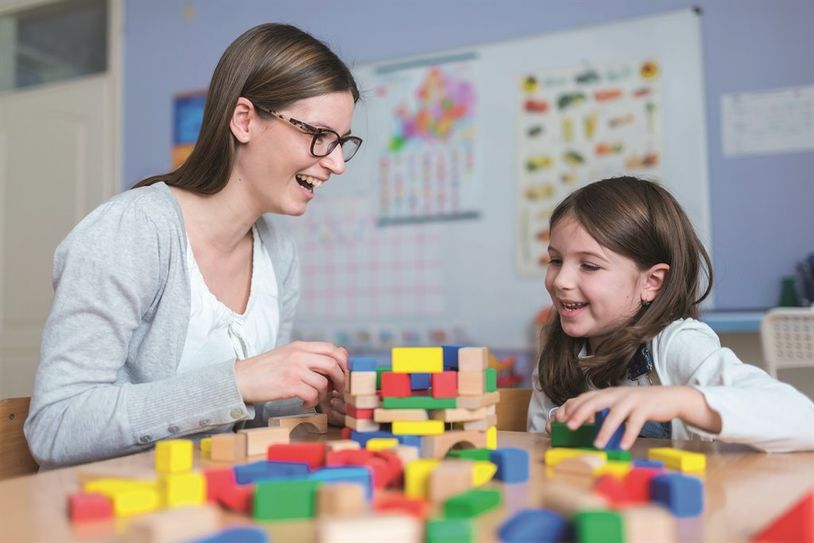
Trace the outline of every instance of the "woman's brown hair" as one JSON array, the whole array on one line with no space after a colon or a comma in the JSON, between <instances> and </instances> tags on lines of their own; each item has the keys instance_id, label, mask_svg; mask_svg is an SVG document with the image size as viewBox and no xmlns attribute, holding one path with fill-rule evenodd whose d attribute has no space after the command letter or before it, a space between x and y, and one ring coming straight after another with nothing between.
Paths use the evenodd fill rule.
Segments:
<instances>
[{"instance_id":1,"label":"woman's brown hair","mask_svg":"<svg viewBox=\"0 0 814 543\"><path fill-rule=\"evenodd\" d=\"M245 32L229 45L215 68L208 90L199 137L189 157L179 168L168 173L147 178L137 183L134 187L148 186L160 181L203 194L215 194L224 188L231 172L236 142L229 125L237 100L241 96L270 111L282 109L296 101L334 92L350 92L355 102L359 100L359 91L350 70L326 45L309 34L291 25L269 23L257 26ZM267 116L266 112L256 109L258 115Z\"/></svg>"},{"instance_id":2,"label":"woman's brown hair","mask_svg":"<svg viewBox=\"0 0 814 543\"><path fill-rule=\"evenodd\" d=\"M566 217L574 218L601 246L633 260L641 271L660 263L669 264L662 288L651 304L644 306L616 333L597 346L592 356L580 359L578 355L585 339L571 337L563 332L557 313L541 332L543 347L538 364L539 383L546 396L559 405L585 391L591 386L598 388L616 386L625 374L628 362L641 344L649 341L676 319L698 317L698 306L708 295L712 286L712 269L709 256L680 205L668 191L656 183L634 177L627 176L607 179L589 184L573 192L556 207L550 220L550 230ZM707 280L702 285L703 273Z\"/></svg>"}]
</instances>

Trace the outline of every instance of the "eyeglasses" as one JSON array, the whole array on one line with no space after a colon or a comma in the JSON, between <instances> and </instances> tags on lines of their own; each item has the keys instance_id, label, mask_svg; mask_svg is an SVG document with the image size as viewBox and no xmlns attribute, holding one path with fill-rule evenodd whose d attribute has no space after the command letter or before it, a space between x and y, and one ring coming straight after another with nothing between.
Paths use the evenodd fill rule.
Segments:
<instances>
[{"instance_id":1,"label":"eyeglasses","mask_svg":"<svg viewBox=\"0 0 814 543\"><path fill-rule=\"evenodd\" d=\"M311 142L310 151L313 156L319 158L327 156L335 149L337 145L341 146L344 161L347 162L351 160L361 146L363 140L359 137L355 136L341 136L333 130L324 128L318 128L298 120L267 109L256 104L255 107L260 110L292 125L305 133L313 136Z\"/></svg>"}]
</instances>

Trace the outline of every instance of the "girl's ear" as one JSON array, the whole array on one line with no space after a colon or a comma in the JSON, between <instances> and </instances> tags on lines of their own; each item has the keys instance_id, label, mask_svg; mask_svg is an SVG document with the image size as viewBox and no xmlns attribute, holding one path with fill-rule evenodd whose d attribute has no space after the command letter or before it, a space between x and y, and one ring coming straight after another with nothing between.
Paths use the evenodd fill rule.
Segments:
<instances>
[{"instance_id":1,"label":"girl's ear","mask_svg":"<svg viewBox=\"0 0 814 543\"><path fill-rule=\"evenodd\" d=\"M668 264L664 263L660 263L653 266L644 273L644 283L642 288L641 297L642 303L648 304L654 300L662 288L667 274L670 268Z\"/></svg>"},{"instance_id":2,"label":"girl's ear","mask_svg":"<svg viewBox=\"0 0 814 543\"><path fill-rule=\"evenodd\" d=\"M247 143L251 138L250 126L254 116L254 106L249 100L243 97L239 97L231 116L230 125L230 129L236 139L241 143Z\"/></svg>"}]
</instances>

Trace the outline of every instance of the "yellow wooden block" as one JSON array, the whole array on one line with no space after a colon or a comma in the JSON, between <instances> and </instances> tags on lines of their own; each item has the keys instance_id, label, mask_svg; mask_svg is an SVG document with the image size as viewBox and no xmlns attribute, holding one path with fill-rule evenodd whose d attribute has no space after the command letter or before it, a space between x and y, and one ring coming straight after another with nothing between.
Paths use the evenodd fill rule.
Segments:
<instances>
[{"instance_id":1,"label":"yellow wooden block","mask_svg":"<svg viewBox=\"0 0 814 543\"><path fill-rule=\"evenodd\" d=\"M393 448L399 445L398 439L394 438L372 438L367 441L365 448L372 451L376 451L388 449Z\"/></svg>"},{"instance_id":2,"label":"yellow wooden block","mask_svg":"<svg viewBox=\"0 0 814 543\"><path fill-rule=\"evenodd\" d=\"M207 437L200 440L200 448L202 457L209 458L211 454L212 441L212 437Z\"/></svg>"},{"instance_id":3,"label":"yellow wooden block","mask_svg":"<svg viewBox=\"0 0 814 543\"><path fill-rule=\"evenodd\" d=\"M443 371L443 349L440 347L397 347L392 349L392 371L396 373L438 373Z\"/></svg>"},{"instance_id":4,"label":"yellow wooden block","mask_svg":"<svg viewBox=\"0 0 814 543\"><path fill-rule=\"evenodd\" d=\"M391 430L394 435L439 435L443 434L445 429L444 422L439 420L428 420L426 421L393 421Z\"/></svg>"},{"instance_id":5,"label":"yellow wooden block","mask_svg":"<svg viewBox=\"0 0 814 543\"><path fill-rule=\"evenodd\" d=\"M596 450L598 451L580 449L566 448L553 448L545 451L544 460L548 466L553 466L563 460L574 457L584 455L593 455L598 456L607 462L607 452Z\"/></svg>"},{"instance_id":6,"label":"yellow wooden block","mask_svg":"<svg viewBox=\"0 0 814 543\"><path fill-rule=\"evenodd\" d=\"M704 454L680 450L669 447L661 447L659 448L651 448L648 452L648 459L662 461L666 467L684 472L703 472L706 468L706 457Z\"/></svg>"},{"instance_id":7,"label":"yellow wooden block","mask_svg":"<svg viewBox=\"0 0 814 543\"><path fill-rule=\"evenodd\" d=\"M161 505L161 497L155 482L108 478L90 481L84 485L83 489L87 492L102 494L110 498L113 504L113 511L116 516L127 516L146 513L157 510Z\"/></svg>"},{"instance_id":8,"label":"yellow wooden block","mask_svg":"<svg viewBox=\"0 0 814 543\"><path fill-rule=\"evenodd\" d=\"M488 461L473 461L472 481L474 486L478 487L483 485L492 480L497 470L496 464Z\"/></svg>"},{"instance_id":9,"label":"yellow wooden block","mask_svg":"<svg viewBox=\"0 0 814 543\"><path fill-rule=\"evenodd\" d=\"M621 479L632 469L632 465L630 462L616 461L609 461L597 470L594 475L597 476L608 474Z\"/></svg>"},{"instance_id":10,"label":"yellow wooden block","mask_svg":"<svg viewBox=\"0 0 814 543\"><path fill-rule=\"evenodd\" d=\"M155 481L150 481L122 478L99 478L87 481L83 485L83 491L90 493L100 493L106 495L111 495L117 492L132 490L146 489L157 490L157 485Z\"/></svg>"},{"instance_id":11,"label":"yellow wooden block","mask_svg":"<svg viewBox=\"0 0 814 543\"><path fill-rule=\"evenodd\" d=\"M163 502L166 507L175 507L187 505L199 505L205 503L206 499L206 485L205 478L200 473L192 472L187 473L171 474L164 474L161 480Z\"/></svg>"},{"instance_id":12,"label":"yellow wooden block","mask_svg":"<svg viewBox=\"0 0 814 543\"><path fill-rule=\"evenodd\" d=\"M156 444L155 453L155 468L158 473L175 473L188 471L192 469L193 443L191 440L184 439L161 440Z\"/></svg>"},{"instance_id":13,"label":"yellow wooden block","mask_svg":"<svg viewBox=\"0 0 814 543\"><path fill-rule=\"evenodd\" d=\"M494 450L498 447L497 440L497 430L495 426L491 426L493 427L488 428L486 432L486 448Z\"/></svg>"},{"instance_id":14,"label":"yellow wooden block","mask_svg":"<svg viewBox=\"0 0 814 543\"><path fill-rule=\"evenodd\" d=\"M430 474L436 467L439 463L439 460L433 459L419 459L408 463L404 471L404 489L405 495L409 498L413 498L426 499L428 495L428 485Z\"/></svg>"}]
</instances>

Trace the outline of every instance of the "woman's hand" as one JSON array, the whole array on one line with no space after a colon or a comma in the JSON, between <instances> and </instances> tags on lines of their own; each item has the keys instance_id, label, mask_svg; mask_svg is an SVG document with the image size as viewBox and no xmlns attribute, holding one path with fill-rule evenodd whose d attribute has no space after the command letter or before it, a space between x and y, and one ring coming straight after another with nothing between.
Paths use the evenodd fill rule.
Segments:
<instances>
[{"instance_id":1,"label":"woman's hand","mask_svg":"<svg viewBox=\"0 0 814 543\"><path fill-rule=\"evenodd\" d=\"M319 411L327 415L328 423L334 426L344 426L346 410L343 392L340 390L331 390L319 404Z\"/></svg>"},{"instance_id":2,"label":"woman's hand","mask_svg":"<svg viewBox=\"0 0 814 543\"><path fill-rule=\"evenodd\" d=\"M655 386L651 387L616 387L586 392L565 402L554 414L553 421L566 422L569 429L574 430L584 423L592 421L596 412L608 407L609 412L594 442L594 447L603 448L621 423L626 422L626 429L620 444L623 449L629 449L634 443L646 421L667 422L677 417L698 428L713 433L720 433L722 424L720 416L708 406L702 393L692 387L684 386Z\"/></svg>"},{"instance_id":3,"label":"woman's hand","mask_svg":"<svg viewBox=\"0 0 814 543\"><path fill-rule=\"evenodd\" d=\"M245 403L257 403L298 397L303 401L304 407L314 407L324 398L330 389L338 391L344 390L344 386L348 355L347 351L330 343L297 341L254 357L237 361L235 369L237 386Z\"/></svg>"}]
</instances>

